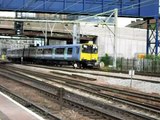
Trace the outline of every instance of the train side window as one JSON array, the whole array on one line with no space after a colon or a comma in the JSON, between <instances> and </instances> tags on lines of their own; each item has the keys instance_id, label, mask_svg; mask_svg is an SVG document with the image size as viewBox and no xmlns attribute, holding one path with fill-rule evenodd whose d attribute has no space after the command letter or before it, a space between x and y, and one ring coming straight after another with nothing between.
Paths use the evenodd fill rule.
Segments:
<instances>
[{"instance_id":1,"label":"train side window","mask_svg":"<svg viewBox=\"0 0 160 120\"><path fill-rule=\"evenodd\" d=\"M16 54L16 50L15 51L14 49L13 54Z\"/></svg>"},{"instance_id":2,"label":"train side window","mask_svg":"<svg viewBox=\"0 0 160 120\"><path fill-rule=\"evenodd\" d=\"M67 53L69 55L73 54L72 53L72 48L68 48Z\"/></svg>"},{"instance_id":3,"label":"train side window","mask_svg":"<svg viewBox=\"0 0 160 120\"><path fill-rule=\"evenodd\" d=\"M43 54L43 49L38 49L37 54Z\"/></svg>"},{"instance_id":4,"label":"train side window","mask_svg":"<svg viewBox=\"0 0 160 120\"><path fill-rule=\"evenodd\" d=\"M63 48L56 48L55 50L55 54L64 54L64 50L66 49Z\"/></svg>"},{"instance_id":5,"label":"train side window","mask_svg":"<svg viewBox=\"0 0 160 120\"><path fill-rule=\"evenodd\" d=\"M31 47L30 52L31 56L32 55L36 54L36 49L32 49Z\"/></svg>"},{"instance_id":6,"label":"train side window","mask_svg":"<svg viewBox=\"0 0 160 120\"><path fill-rule=\"evenodd\" d=\"M24 54L28 54L29 50L30 49L24 49ZM21 54L21 49L20 52Z\"/></svg>"},{"instance_id":7,"label":"train side window","mask_svg":"<svg viewBox=\"0 0 160 120\"><path fill-rule=\"evenodd\" d=\"M23 52L22 48L20 51L20 54L24 53Z\"/></svg>"},{"instance_id":8,"label":"train side window","mask_svg":"<svg viewBox=\"0 0 160 120\"><path fill-rule=\"evenodd\" d=\"M44 54L52 54L52 49L44 49Z\"/></svg>"},{"instance_id":9,"label":"train side window","mask_svg":"<svg viewBox=\"0 0 160 120\"><path fill-rule=\"evenodd\" d=\"M76 47L76 54L79 54L79 49L80 48Z\"/></svg>"}]
</instances>

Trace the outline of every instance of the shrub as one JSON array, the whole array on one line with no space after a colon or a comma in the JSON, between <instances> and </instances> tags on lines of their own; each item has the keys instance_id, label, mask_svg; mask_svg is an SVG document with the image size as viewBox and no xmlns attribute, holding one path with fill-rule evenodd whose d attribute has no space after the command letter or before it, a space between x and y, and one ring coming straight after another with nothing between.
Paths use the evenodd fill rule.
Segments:
<instances>
[{"instance_id":1,"label":"shrub","mask_svg":"<svg viewBox=\"0 0 160 120\"><path fill-rule=\"evenodd\" d=\"M106 65L104 66L108 66L110 63L110 59L111 59L106 52L105 56L103 56L100 60L100 62L102 62Z\"/></svg>"}]
</instances>

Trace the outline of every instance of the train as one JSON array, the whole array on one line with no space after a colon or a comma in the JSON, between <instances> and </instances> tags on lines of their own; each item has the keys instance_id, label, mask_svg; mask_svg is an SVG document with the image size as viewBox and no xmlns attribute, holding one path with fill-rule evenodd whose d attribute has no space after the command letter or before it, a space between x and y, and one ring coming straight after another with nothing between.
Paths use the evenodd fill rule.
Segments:
<instances>
[{"instance_id":1,"label":"train","mask_svg":"<svg viewBox=\"0 0 160 120\"><path fill-rule=\"evenodd\" d=\"M83 44L76 44L58 45L51 45L35 47L31 47L18 49L8 49L7 52L6 56L9 61L14 62L20 62L37 63L47 64L56 65L71 65L75 68L79 68L84 67L82 68L89 67L94 67L98 59L98 48L96 44L85 43Z\"/></svg>"}]
</instances>

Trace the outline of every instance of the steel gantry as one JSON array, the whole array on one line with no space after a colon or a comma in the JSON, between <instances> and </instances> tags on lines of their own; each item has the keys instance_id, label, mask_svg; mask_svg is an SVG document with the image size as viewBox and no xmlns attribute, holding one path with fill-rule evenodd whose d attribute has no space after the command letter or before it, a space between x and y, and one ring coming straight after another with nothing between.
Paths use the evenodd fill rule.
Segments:
<instances>
[{"instance_id":1,"label":"steel gantry","mask_svg":"<svg viewBox=\"0 0 160 120\"><path fill-rule=\"evenodd\" d=\"M151 19L147 19L147 43L146 47L147 45L146 49L146 53L148 54L155 55L159 55L160 51L159 47L160 48L159 32L159 17L157 17L154 19L149 20Z\"/></svg>"}]
</instances>

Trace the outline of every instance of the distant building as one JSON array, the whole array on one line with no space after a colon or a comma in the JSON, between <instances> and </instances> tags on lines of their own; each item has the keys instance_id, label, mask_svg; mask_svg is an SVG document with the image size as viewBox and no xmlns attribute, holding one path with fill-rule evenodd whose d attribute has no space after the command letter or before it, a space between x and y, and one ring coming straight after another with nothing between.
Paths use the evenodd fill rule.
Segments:
<instances>
[{"instance_id":1,"label":"distant building","mask_svg":"<svg viewBox=\"0 0 160 120\"><path fill-rule=\"evenodd\" d=\"M136 28L118 27L117 38L117 43L116 47L117 51L117 57L132 58L136 57L134 56L136 55L142 53L140 54L145 54L146 52L146 38L147 30L143 29ZM107 26L109 27L103 26L95 26L97 27L90 25L80 25L80 33L86 35L96 35L97 37L96 45L97 44L99 48L99 57L101 57L105 55L105 53L106 53L111 56L115 55L114 54L113 46L114 42L114 33L113 35L114 27L112 26Z\"/></svg>"},{"instance_id":2,"label":"distant building","mask_svg":"<svg viewBox=\"0 0 160 120\"><path fill-rule=\"evenodd\" d=\"M147 21L145 20L138 19L135 21L131 21L131 23L125 27L138 28L143 29L147 29ZM155 19L151 19L150 22L151 24L155 24ZM159 21L160 23L160 20Z\"/></svg>"}]
</instances>

